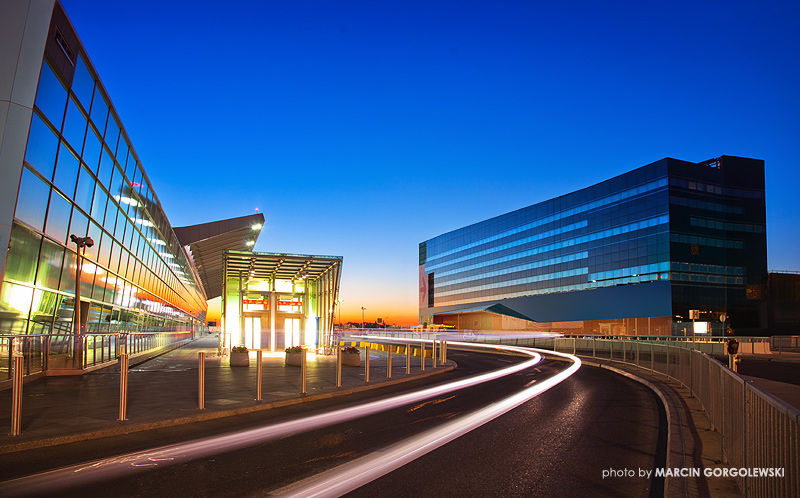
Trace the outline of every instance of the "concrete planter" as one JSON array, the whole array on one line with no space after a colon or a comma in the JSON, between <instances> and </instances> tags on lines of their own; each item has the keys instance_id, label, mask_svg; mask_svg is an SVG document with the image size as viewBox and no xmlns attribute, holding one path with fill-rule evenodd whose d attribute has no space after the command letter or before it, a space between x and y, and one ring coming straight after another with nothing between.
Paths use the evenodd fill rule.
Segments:
<instances>
[{"instance_id":1,"label":"concrete planter","mask_svg":"<svg viewBox=\"0 0 800 498\"><path fill-rule=\"evenodd\" d=\"M245 352L232 352L229 357L229 362L231 367L249 367L249 353Z\"/></svg>"},{"instance_id":2,"label":"concrete planter","mask_svg":"<svg viewBox=\"0 0 800 498\"><path fill-rule=\"evenodd\" d=\"M360 353L347 353L343 352L341 355L342 366L353 366L358 367L361 363Z\"/></svg>"},{"instance_id":3,"label":"concrete planter","mask_svg":"<svg viewBox=\"0 0 800 498\"><path fill-rule=\"evenodd\" d=\"M285 366L301 366L302 356L305 353L285 353Z\"/></svg>"}]
</instances>

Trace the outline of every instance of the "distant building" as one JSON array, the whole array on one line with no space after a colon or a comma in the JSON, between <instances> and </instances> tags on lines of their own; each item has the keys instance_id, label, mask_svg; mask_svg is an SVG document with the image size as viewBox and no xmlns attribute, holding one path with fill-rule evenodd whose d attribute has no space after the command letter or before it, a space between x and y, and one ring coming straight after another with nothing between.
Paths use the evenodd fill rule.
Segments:
<instances>
[{"instance_id":1,"label":"distant building","mask_svg":"<svg viewBox=\"0 0 800 498\"><path fill-rule=\"evenodd\" d=\"M667 158L584 189L464 227L423 242L419 245L420 323L452 325L463 329L542 330L570 333L644 335L691 335L690 310L699 310L698 321L705 322L716 336L729 327L740 333L758 333L764 330L760 300L767 276L764 161L723 155L717 159L696 163Z\"/></svg>"},{"instance_id":2,"label":"distant building","mask_svg":"<svg viewBox=\"0 0 800 498\"><path fill-rule=\"evenodd\" d=\"M800 335L800 273L778 272L770 272L767 283L764 302L767 308L765 315L767 319L767 326L771 334L787 334Z\"/></svg>"}]
</instances>

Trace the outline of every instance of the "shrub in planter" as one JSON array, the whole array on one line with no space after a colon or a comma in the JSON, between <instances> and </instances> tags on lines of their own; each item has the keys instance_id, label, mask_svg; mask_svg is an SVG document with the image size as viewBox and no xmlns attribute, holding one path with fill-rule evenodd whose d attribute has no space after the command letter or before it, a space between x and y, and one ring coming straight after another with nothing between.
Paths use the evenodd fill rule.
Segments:
<instances>
[{"instance_id":1,"label":"shrub in planter","mask_svg":"<svg viewBox=\"0 0 800 498\"><path fill-rule=\"evenodd\" d=\"M361 361L360 358L360 350L355 347L346 347L342 349L341 356L342 366L360 366Z\"/></svg>"},{"instance_id":2,"label":"shrub in planter","mask_svg":"<svg viewBox=\"0 0 800 498\"><path fill-rule=\"evenodd\" d=\"M229 363L231 367L238 366L249 367L249 355L248 348L241 345L231 347L229 359Z\"/></svg>"},{"instance_id":3,"label":"shrub in planter","mask_svg":"<svg viewBox=\"0 0 800 498\"><path fill-rule=\"evenodd\" d=\"M298 346L294 346L285 349L285 365L292 366L301 366L301 362L302 360L301 355L305 353L302 347Z\"/></svg>"}]
</instances>

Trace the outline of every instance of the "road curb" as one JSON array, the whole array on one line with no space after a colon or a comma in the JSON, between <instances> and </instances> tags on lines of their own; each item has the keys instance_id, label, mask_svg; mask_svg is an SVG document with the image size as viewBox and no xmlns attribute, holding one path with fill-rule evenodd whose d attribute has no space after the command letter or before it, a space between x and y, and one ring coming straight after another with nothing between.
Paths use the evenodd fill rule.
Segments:
<instances>
[{"instance_id":1,"label":"road curb","mask_svg":"<svg viewBox=\"0 0 800 498\"><path fill-rule=\"evenodd\" d=\"M458 365L453 361L448 359L448 365L408 377L389 380L382 382L328 392L310 395L304 395L294 398L266 403L261 403L236 409L210 412L201 412L190 416L154 422L128 425L124 422L120 422L120 426L106 429L62 436L27 441L0 446L0 454L5 454L109 437L125 435L140 432L240 415L281 407L293 405L357 393L429 377L454 370Z\"/></svg>"}]
</instances>

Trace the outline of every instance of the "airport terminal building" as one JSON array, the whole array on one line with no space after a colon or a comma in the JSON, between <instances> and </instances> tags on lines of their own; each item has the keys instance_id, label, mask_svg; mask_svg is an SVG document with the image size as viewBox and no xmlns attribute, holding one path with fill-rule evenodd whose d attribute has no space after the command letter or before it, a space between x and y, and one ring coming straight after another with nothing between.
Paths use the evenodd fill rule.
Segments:
<instances>
[{"instance_id":1,"label":"airport terminal building","mask_svg":"<svg viewBox=\"0 0 800 498\"><path fill-rule=\"evenodd\" d=\"M52 0L8 0L0 4L0 249L0 382L9 377L11 356L23 354L25 375L81 373L88 366L113 361L120 352L135 351L184 338L205 327L207 300L223 294L223 250L248 251L255 244L265 218L259 214L188 227L172 228L142 163L104 86L60 3ZM329 310L306 307L298 318L311 319ZM326 306L336 291L325 293ZM328 274L324 285L333 285ZM322 325L333 327L327 317Z\"/></svg>"},{"instance_id":2,"label":"airport terminal building","mask_svg":"<svg viewBox=\"0 0 800 498\"><path fill-rule=\"evenodd\" d=\"M419 244L420 323L447 325L465 329L550 331L579 334L650 335L691 335L695 320L718 336L725 331L754 333L764 328L762 293L767 277L764 161L724 155L700 164L667 158L580 190L441 235Z\"/></svg>"}]
</instances>

